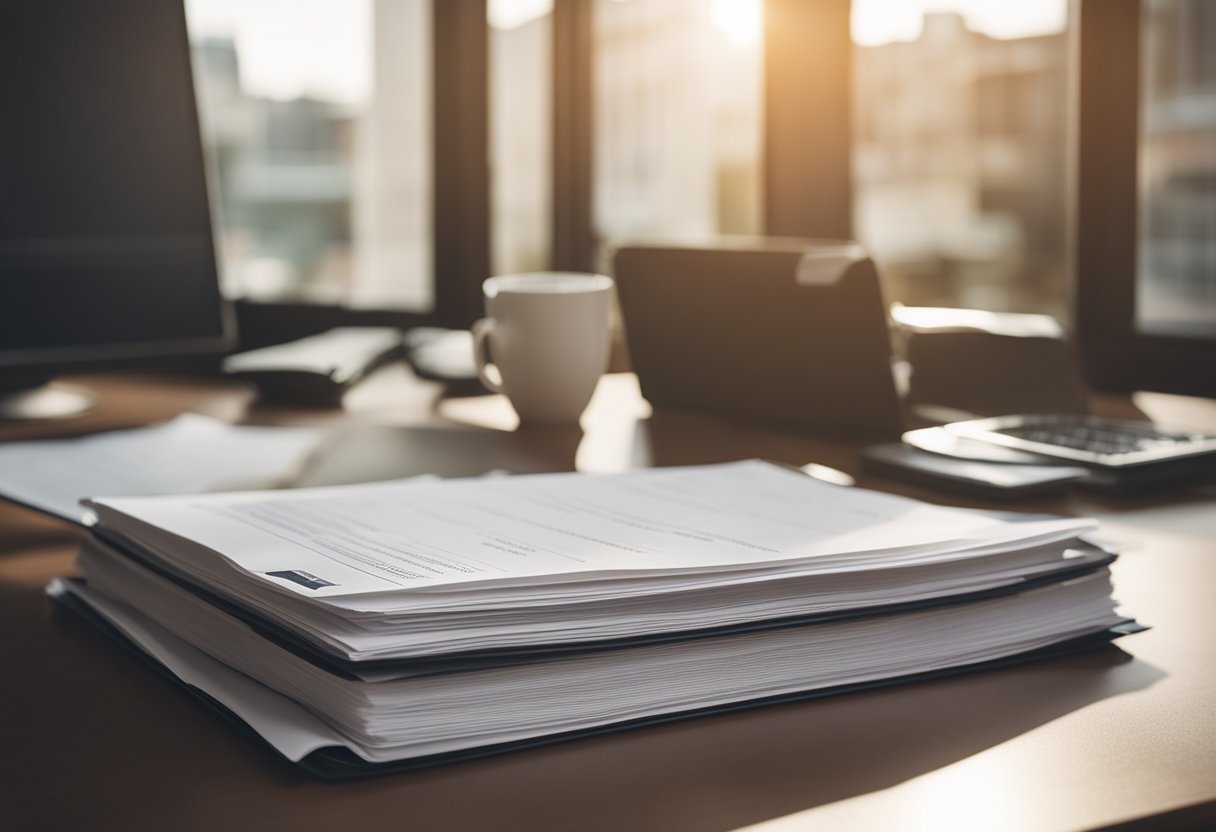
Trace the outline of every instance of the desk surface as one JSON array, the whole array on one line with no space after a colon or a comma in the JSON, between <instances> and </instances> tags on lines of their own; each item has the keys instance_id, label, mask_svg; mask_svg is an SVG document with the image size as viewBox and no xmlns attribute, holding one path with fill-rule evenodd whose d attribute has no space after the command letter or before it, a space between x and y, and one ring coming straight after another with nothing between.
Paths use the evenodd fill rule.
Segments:
<instances>
[{"instance_id":1,"label":"desk surface","mask_svg":"<svg viewBox=\"0 0 1216 832\"><path fill-rule=\"evenodd\" d=\"M51 576L71 573L76 531L12 506L0 506L0 811L6 828L307 829L730 829L755 823L771 829L1081 829L1156 817L1146 828L1214 828L1216 812L1216 490L1209 487L1165 495L1113 499L1083 494L1026 507L1096 515L1126 552L1114 568L1117 594L1128 612L1154 628L1106 650L1063 660L646 729L468 764L347 784L318 783L252 744L134 659L69 617L54 613L40 591ZM857 445L735 427L687 414L651 414L630 376L606 376L580 431L517 431L511 409L497 396L440 401L436 389L390 367L348 396L346 413L252 409L247 392L225 381L111 376L86 380L103 397L101 408L78 422L54 426L0 427L0 441L142 424L190 410L247 422L333 424L341 435L305 477L306 484L433 472L464 476L495 469L611 471L639 465L706 462L756 456L799 464L817 462L854 473ZM1216 403L1149 396L1136 401L1147 413L1216 429ZM942 496L880 480L860 482L939 502Z\"/></svg>"}]
</instances>

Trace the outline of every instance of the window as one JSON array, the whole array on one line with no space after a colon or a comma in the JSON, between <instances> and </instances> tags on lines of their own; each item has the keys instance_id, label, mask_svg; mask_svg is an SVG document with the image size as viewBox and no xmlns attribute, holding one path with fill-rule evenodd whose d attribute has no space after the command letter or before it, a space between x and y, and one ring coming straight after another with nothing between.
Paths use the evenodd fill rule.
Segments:
<instances>
[{"instance_id":1,"label":"window","mask_svg":"<svg viewBox=\"0 0 1216 832\"><path fill-rule=\"evenodd\" d=\"M494 273L537 271L550 268L552 209L552 0L492 0L488 5L490 30L489 57L491 200L491 268Z\"/></svg>"},{"instance_id":2,"label":"window","mask_svg":"<svg viewBox=\"0 0 1216 832\"><path fill-rule=\"evenodd\" d=\"M854 0L851 11L854 52L854 234L869 248L884 273L890 298L911 304L975 307L998 311L1033 311L1067 315L1067 91L1066 0L1037 0L1012 3L989 0Z\"/></svg>"},{"instance_id":3,"label":"window","mask_svg":"<svg viewBox=\"0 0 1216 832\"><path fill-rule=\"evenodd\" d=\"M594 77L594 227L599 240L607 241L648 236L762 233L760 210L761 200L762 0L595 0L593 17Z\"/></svg>"},{"instance_id":4,"label":"window","mask_svg":"<svg viewBox=\"0 0 1216 832\"><path fill-rule=\"evenodd\" d=\"M447 324L465 325L480 313L480 282L490 274L551 268L605 268L592 254L598 244L631 238L739 234L858 237L875 255L895 301L1065 314L1067 293L1067 0L453 0L187 0L205 123L220 187L223 249L229 295L246 299L421 312ZM1153 175L1153 217L1164 217L1182 200L1174 177ZM1153 226L1156 240L1180 233L1176 224ZM1153 6L1188 6L1187 0L1153 0Z\"/></svg>"},{"instance_id":5,"label":"window","mask_svg":"<svg viewBox=\"0 0 1216 832\"><path fill-rule=\"evenodd\" d=\"M1142 5L1139 170L1140 208L1136 307L1138 330L1160 334L1211 334L1216 332L1216 50L1216 5L1202 0L1144 0Z\"/></svg>"},{"instance_id":6,"label":"window","mask_svg":"<svg viewBox=\"0 0 1216 832\"><path fill-rule=\"evenodd\" d=\"M220 244L227 295L254 300L300 300L325 304L422 310L431 307L430 0L188 0L187 9L204 130L219 188Z\"/></svg>"}]
</instances>

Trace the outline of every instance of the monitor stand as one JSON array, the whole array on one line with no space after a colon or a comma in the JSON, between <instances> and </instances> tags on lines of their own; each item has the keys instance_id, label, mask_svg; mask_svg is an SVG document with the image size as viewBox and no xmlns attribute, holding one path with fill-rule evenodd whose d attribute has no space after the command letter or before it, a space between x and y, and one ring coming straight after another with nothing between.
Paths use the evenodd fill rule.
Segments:
<instances>
[{"instance_id":1,"label":"monitor stand","mask_svg":"<svg viewBox=\"0 0 1216 832\"><path fill-rule=\"evenodd\" d=\"M22 385L18 387L0 388L0 422L64 419L80 415L92 409L96 403L96 396L82 389L42 381Z\"/></svg>"}]
</instances>

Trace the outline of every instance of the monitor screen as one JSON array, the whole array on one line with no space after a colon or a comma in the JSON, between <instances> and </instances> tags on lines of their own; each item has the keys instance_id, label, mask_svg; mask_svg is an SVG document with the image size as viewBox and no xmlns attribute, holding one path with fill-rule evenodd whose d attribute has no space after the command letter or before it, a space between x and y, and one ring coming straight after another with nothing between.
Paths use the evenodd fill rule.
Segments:
<instances>
[{"instance_id":1,"label":"monitor screen","mask_svg":"<svg viewBox=\"0 0 1216 832\"><path fill-rule=\"evenodd\" d=\"M183 4L161 0L0 0L0 299L0 370L60 368L106 360L216 351L225 347L224 309L220 295Z\"/></svg>"}]
</instances>

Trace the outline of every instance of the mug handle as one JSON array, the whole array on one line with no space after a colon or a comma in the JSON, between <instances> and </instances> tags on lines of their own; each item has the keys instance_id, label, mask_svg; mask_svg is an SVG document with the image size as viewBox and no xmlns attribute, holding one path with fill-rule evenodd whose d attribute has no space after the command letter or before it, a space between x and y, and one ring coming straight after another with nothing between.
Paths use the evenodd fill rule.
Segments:
<instances>
[{"instance_id":1,"label":"mug handle","mask_svg":"<svg viewBox=\"0 0 1216 832\"><path fill-rule=\"evenodd\" d=\"M485 341L494 327L494 320L490 318L483 318L476 321L472 327L474 361L478 377L484 386L495 393L503 393L500 371L498 380L491 378L487 371L487 364L485 346Z\"/></svg>"}]
</instances>

